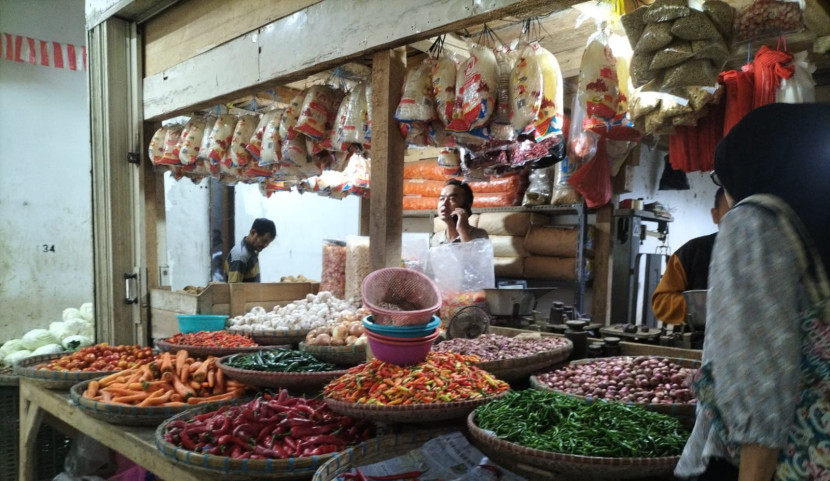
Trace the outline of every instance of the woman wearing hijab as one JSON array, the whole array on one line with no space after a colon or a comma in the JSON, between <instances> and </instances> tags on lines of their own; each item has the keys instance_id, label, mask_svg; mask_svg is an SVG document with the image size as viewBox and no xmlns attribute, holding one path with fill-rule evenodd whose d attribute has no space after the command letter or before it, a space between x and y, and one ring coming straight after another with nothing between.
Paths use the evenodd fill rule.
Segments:
<instances>
[{"instance_id":1,"label":"woman wearing hijab","mask_svg":"<svg viewBox=\"0 0 830 481\"><path fill-rule=\"evenodd\" d=\"M692 381L698 401L696 423L674 473L679 477L706 480L828 479L830 472L830 336L830 294L826 274L830 265L830 221L826 212L830 205L830 104L772 104L756 109L744 117L718 145L715 156L715 176L736 204L721 222L710 265L706 336L701 368Z\"/></svg>"}]
</instances>

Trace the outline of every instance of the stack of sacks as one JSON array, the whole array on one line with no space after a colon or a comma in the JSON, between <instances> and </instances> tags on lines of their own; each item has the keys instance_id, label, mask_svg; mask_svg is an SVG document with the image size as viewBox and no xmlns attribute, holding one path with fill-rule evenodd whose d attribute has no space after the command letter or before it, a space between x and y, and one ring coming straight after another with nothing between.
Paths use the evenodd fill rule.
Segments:
<instances>
[{"instance_id":1,"label":"stack of sacks","mask_svg":"<svg viewBox=\"0 0 830 481\"><path fill-rule=\"evenodd\" d=\"M575 280L577 273L577 263L578 231L575 227L543 225L530 225L524 240L524 247L528 254L524 261L523 277L531 279L544 279L551 278L567 280Z\"/></svg>"},{"instance_id":2,"label":"stack of sacks","mask_svg":"<svg viewBox=\"0 0 830 481\"><path fill-rule=\"evenodd\" d=\"M403 210L433 210L437 208L439 196L447 180L455 177L446 175L442 167L434 160L424 160L413 162L409 162L404 165ZM491 177L489 181L468 182L474 194L473 208L514 206L520 204L527 185L527 176L520 174L512 174L501 177Z\"/></svg>"}]
</instances>

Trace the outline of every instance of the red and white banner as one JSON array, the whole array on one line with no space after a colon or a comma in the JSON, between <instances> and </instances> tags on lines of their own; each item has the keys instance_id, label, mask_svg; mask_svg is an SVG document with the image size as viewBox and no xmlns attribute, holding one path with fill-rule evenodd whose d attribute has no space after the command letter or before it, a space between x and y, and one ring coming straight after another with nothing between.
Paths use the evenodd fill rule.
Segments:
<instances>
[{"instance_id":1,"label":"red and white banner","mask_svg":"<svg viewBox=\"0 0 830 481\"><path fill-rule=\"evenodd\" d=\"M87 71L87 54L86 47L51 41L40 40L28 37L0 32L0 59L18 62L79 71Z\"/></svg>"}]
</instances>

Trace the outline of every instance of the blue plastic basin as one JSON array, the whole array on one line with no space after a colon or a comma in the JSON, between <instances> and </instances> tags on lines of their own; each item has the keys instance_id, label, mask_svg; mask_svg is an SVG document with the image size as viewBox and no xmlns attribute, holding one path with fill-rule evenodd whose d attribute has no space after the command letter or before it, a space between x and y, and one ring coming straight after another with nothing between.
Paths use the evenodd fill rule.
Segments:
<instances>
[{"instance_id":1,"label":"blue plastic basin","mask_svg":"<svg viewBox=\"0 0 830 481\"><path fill-rule=\"evenodd\" d=\"M441 321L437 315L434 315L429 323L417 325L398 326L374 324L372 314L363 318L363 325L365 329L383 335L397 337L421 337L431 334L440 325Z\"/></svg>"},{"instance_id":2,"label":"blue plastic basin","mask_svg":"<svg viewBox=\"0 0 830 481\"><path fill-rule=\"evenodd\" d=\"M214 331L223 330L225 326L225 320L229 317L226 315L192 314L193 315L177 314L179 329L181 333L189 333L201 331Z\"/></svg>"}]
</instances>

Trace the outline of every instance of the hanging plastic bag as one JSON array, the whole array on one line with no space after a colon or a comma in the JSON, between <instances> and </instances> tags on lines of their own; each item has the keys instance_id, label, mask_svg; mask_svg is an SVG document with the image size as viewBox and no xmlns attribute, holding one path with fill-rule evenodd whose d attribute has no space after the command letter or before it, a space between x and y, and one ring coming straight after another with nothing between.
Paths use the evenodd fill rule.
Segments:
<instances>
[{"instance_id":1,"label":"hanging plastic bag","mask_svg":"<svg viewBox=\"0 0 830 481\"><path fill-rule=\"evenodd\" d=\"M261 156L262 146L265 135L265 130L267 129L268 125L280 111L275 108L264 113L260 116L259 121L254 130L245 147L246 151L259 163L261 160Z\"/></svg>"},{"instance_id":2,"label":"hanging plastic bag","mask_svg":"<svg viewBox=\"0 0 830 481\"><path fill-rule=\"evenodd\" d=\"M542 70L535 52L530 44L525 42L519 45L520 53L510 78L509 89L511 112L511 124L515 130L521 132L537 117L541 106L543 82Z\"/></svg>"},{"instance_id":3,"label":"hanging plastic bag","mask_svg":"<svg viewBox=\"0 0 830 481\"><path fill-rule=\"evenodd\" d=\"M344 151L348 149L348 144L361 144L366 137L368 129L367 120L368 116L367 112L366 89L366 83L358 83L350 92L343 102L346 106L344 111L338 113L338 118L335 124L338 128L338 139L342 145L340 150Z\"/></svg>"},{"instance_id":4,"label":"hanging plastic bag","mask_svg":"<svg viewBox=\"0 0 830 481\"><path fill-rule=\"evenodd\" d=\"M371 271L370 246L370 241L369 237L351 235L346 237L345 283L345 292L344 299L348 300L353 299L357 300L361 299L361 287L363 280Z\"/></svg>"},{"instance_id":5,"label":"hanging plastic bag","mask_svg":"<svg viewBox=\"0 0 830 481\"><path fill-rule=\"evenodd\" d=\"M442 321L446 323L462 307L484 301L483 290L494 287L495 283L494 253L492 242L488 239L475 239L469 242L443 244L429 249L429 263L432 268L432 278L441 293L443 300L441 314Z\"/></svg>"},{"instance_id":6,"label":"hanging plastic bag","mask_svg":"<svg viewBox=\"0 0 830 481\"><path fill-rule=\"evenodd\" d=\"M474 44L470 51L470 57L459 66L456 82L456 97L452 120L447 126L447 131L466 132L483 126L488 123L495 109L495 96L497 85L496 60L492 49Z\"/></svg>"},{"instance_id":7,"label":"hanging plastic bag","mask_svg":"<svg viewBox=\"0 0 830 481\"><path fill-rule=\"evenodd\" d=\"M563 137L562 126L564 111L563 80L561 71L557 60L553 54L541 46L537 41L531 44L534 51L542 73L541 105L536 117L532 122L533 134L537 142L553 136Z\"/></svg>"},{"instance_id":8,"label":"hanging plastic bag","mask_svg":"<svg viewBox=\"0 0 830 481\"><path fill-rule=\"evenodd\" d=\"M311 138L319 141L325 138L329 121L334 117L333 113L335 94L333 89L325 85L314 85L308 89L304 98L294 130Z\"/></svg>"},{"instance_id":9,"label":"hanging plastic bag","mask_svg":"<svg viewBox=\"0 0 830 481\"><path fill-rule=\"evenodd\" d=\"M188 121L184 128L180 139L179 154L180 163L185 166L194 164L197 160L207 122L205 118L201 116L194 115Z\"/></svg>"},{"instance_id":10,"label":"hanging plastic bag","mask_svg":"<svg viewBox=\"0 0 830 481\"><path fill-rule=\"evenodd\" d=\"M288 140L283 140L281 153L282 155L282 162L286 162L291 165L300 166L305 164L309 159L309 154L307 149L305 136L296 136L295 138Z\"/></svg>"},{"instance_id":11,"label":"hanging plastic bag","mask_svg":"<svg viewBox=\"0 0 830 481\"><path fill-rule=\"evenodd\" d=\"M282 151L281 139L279 135L279 129L284 111L283 109L274 110L263 131L259 152L259 165L265 165L278 164L282 157Z\"/></svg>"},{"instance_id":12,"label":"hanging plastic bag","mask_svg":"<svg viewBox=\"0 0 830 481\"><path fill-rule=\"evenodd\" d=\"M438 119L443 123L444 128L451 122L453 115L453 111L455 104L456 92L457 66L455 61L449 56L445 54L438 58L434 64L431 74L434 108Z\"/></svg>"},{"instance_id":13,"label":"hanging plastic bag","mask_svg":"<svg viewBox=\"0 0 830 481\"><path fill-rule=\"evenodd\" d=\"M405 141L406 145L410 147L425 147L430 146L428 134L429 130L429 125L425 122L418 121L416 122L400 122L400 129Z\"/></svg>"},{"instance_id":14,"label":"hanging plastic bag","mask_svg":"<svg viewBox=\"0 0 830 481\"><path fill-rule=\"evenodd\" d=\"M606 139L600 139L598 143L596 152L593 158L581 166L569 177L568 182L584 198L588 208L594 208L603 206L610 202L612 195L612 189L609 163L606 151Z\"/></svg>"},{"instance_id":15,"label":"hanging plastic bag","mask_svg":"<svg viewBox=\"0 0 830 481\"><path fill-rule=\"evenodd\" d=\"M197 154L197 161L209 162L210 138L217 119L215 115L210 114L205 119L205 125Z\"/></svg>"},{"instance_id":16,"label":"hanging plastic bag","mask_svg":"<svg viewBox=\"0 0 830 481\"><path fill-rule=\"evenodd\" d=\"M733 41L739 43L762 38L779 36L804 30L803 3L798 1L782 0L756 0L746 1L736 0L732 4L736 11L734 16L733 25L734 32Z\"/></svg>"},{"instance_id":17,"label":"hanging plastic bag","mask_svg":"<svg viewBox=\"0 0 830 481\"><path fill-rule=\"evenodd\" d=\"M550 203L554 178L558 166L555 165L550 167L531 170L528 178L529 184L524 194L522 206L546 205Z\"/></svg>"},{"instance_id":18,"label":"hanging plastic bag","mask_svg":"<svg viewBox=\"0 0 830 481\"><path fill-rule=\"evenodd\" d=\"M446 148L441 149L437 160L439 166L442 170L442 173L446 175L458 175L461 171L461 154L458 148Z\"/></svg>"},{"instance_id":19,"label":"hanging plastic bag","mask_svg":"<svg viewBox=\"0 0 830 481\"><path fill-rule=\"evenodd\" d=\"M511 105L510 84L512 74L519 57L519 52L506 45L499 45L494 51L497 63L497 82L496 109L490 126L492 139L503 141L513 141L516 137L516 132L511 123L512 111Z\"/></svg>"},{"instance_id":20,"label":"hanging plastic bag","mask_svg":"<svg viewBox=\"0 0 830 481\"><path fill-rule=\"evenodd\" d=\"M432 73L437 65L437 60L427 56L419 65L409 68L404 81L402 96L394 115L395 119L403 122L428 121L436 116L433 96Z\"/></svg>"},{"instance_id":21,"label":"hanging plastic bag","mask_svg":"<svg viewBox=\"0 0 830 481\"><path fill-rule=\"evenodd\" d=\"M211 163L220 164L225 156L227 150L233 137L234 129L237 123L236 116L229 114L223 114L218 116L211 133L207 153Z\"/></svg>"},{"instance_id":22,"label":"hanging plastic bag","mask_svg":"<svg viewBox=\"0 0 830 481\"><path fill-rule=\"evenodd\" d=\"M162 156L159 162L160 165L168 165L172 166L181 165L176 147L182 133L182 125L169 125L165 131L164 150Z\"/></svg>"},{"instance_id":23,"label":"hanging plastic bag","mask_svg":"<svg viewBox=\"0 0 830 481\"><path fill-rule=\"evenodd\" d=\"M164 153L164 142L166 137L167 129L166 127L162 126L154 133L151 139L148 150L148 159L155 165L160 165L162 157Z\"/></svg>"},{"instance_id":24,"label":"hanging plastic bag","mask_svg":"<svg viewBox=\"0 0 830 481\"><path fill-rule=\"evenodd\" d=\"M320 283L320 291L327 291L331 292L333 296L339 299L345 299L346 259L347 255L346 242L326 239L323 242L321 282Z\"/></svg>"},{"instance_id":25,"label":"hanging plastic bag","mask_svg":"<svg viewBox=\"0 0 830 481\"><path fill-rule=\"evenodd\" d=\"M229 151L229 157L232 166L246 166L251 162L252 156L246 149L247 144L256 129L259 122L259 116L254 114L240 116L234 129Z\"/></svg>"},{"instance_id":26,"label":"hanging plastic bag","mask_svg":"<svg viewBox=\"0 0 830 481\"><path fill-rule=\"evenodd\" d=\"M295 129L307 92L305 91L292 98L285 110L282 117L280 126L279 135L282 140L291 140L295 138L298 132Z\"/></svg>"},{"instance_id":27,"label":"hanging plastic bag","mask_svg":"<svg viewBox=\"0 0 830 481\"><path fill-rule=\"evenodd\" d=\"M816 83L812 75L816 70L816 65L810 62L806 51L795 53L793 59L794 72L793 76L788 79L783 77L780 82L780 86L776 92L776 101L782 103L811 103L815 102L815 89Z\"/></svg>"}]
</instances>

